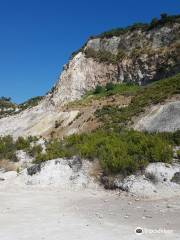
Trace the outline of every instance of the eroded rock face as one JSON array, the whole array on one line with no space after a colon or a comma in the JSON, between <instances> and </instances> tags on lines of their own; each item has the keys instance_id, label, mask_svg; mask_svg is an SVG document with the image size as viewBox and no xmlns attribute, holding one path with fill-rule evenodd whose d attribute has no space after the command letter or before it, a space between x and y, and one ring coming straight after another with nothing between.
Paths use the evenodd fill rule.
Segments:
<instances>
[{"instance_id":1,"label":"eroded rock face","mask_svg":"<svg viewBox=\"0 0 180 240\"><path fill-rule=\"evenodd\" d=\"M54 127L57 120L63 122L64 126L68 125L76 116L78 113L78 111L64 112L57 110L55 107L44 101L44 102L33 108L25 110L19 114L0 119L0 135L12 135L15 139L19 136L24 136L24 137L32 135L33 136L46 136L47 133Z\"/></svg>"},{"instance_id":2,"label":"eroded rock face","mask_svg":"<svg viewBox=\"0 0 180 240\"><path fill-rule=\"evenodd\" d=\"M165 77L172 75L180 71L179 45L180 29L180 24L175 24L172 26L166 26L148 31L136 30L127 32L122 34L118 37L107 38L101 39L93 39L88 42L86 48L91 48L96 51L106 51L116 55L119 51L124 53L126 55L121 59L119 59L117 64L118 66L117 78L116 80L121 82L125 81L126 82L132 81L136 82L140 84L145 84L153 80L158 80Z\"/></svg>"},{"instance_id":3,"label":"eroded rock face","mask_svg":"<svg viewBox=\"0 0 180 240\"><path fill-rule=\"evenodd\" d=\"M94 178L89 175L89 171L93 168L93 164L87 160L83 160L81 161L75 157L71 159L56 159L45 162L41 164L35 164L28 168L21 171L19 175L15 172L9 172L9 176L0 172L0 178L4 178L3 183L5 185L1 184L1 187L13 186L17 185L22 187L27 186L52 187L56 187L59 189L70 189L72 190L88 188L99 188L98 184L96 183Z\"/></svg>"},{"instance_id":4,"label":"eroded rock face","mask_svg":"<svg viewBox=\"0 0 180 240\"><path fill-rule=\"evenodd\" d=\"M121 37L118 37L114 36L114 37L107 39L102 39L98 38L89 40L87 44L87 48L92 48L97 51L102 51L104 50L112 53L113 54L117 54L118 52L118 48L121 41Z\"/></svg>"},{"instance_id":5,"label":"eroded rock face","mask_svg":"<svg viewBox=\"0 0 180 240\"><path fill-rule=\"evenodd\" d=\"M140 30L130 30L126 32L121 34L117 37L116 36L109 38L101 38L90 39L86 45L88 47L92 48L97 51L99 50L103 50L108 51L114 54L118 53L118 49L121 49L125 51L130 53L133 49L142 48L147 46L153 49L155 49L170 45L172 43L177 40L178 40L179 36L179 23L177 23L172 25L160 27L149 31Z\"/></svg>"},{"instance_id":6,"label":"eroded rock face","mask_svg":"<svg viewBox=\"0 0 180 240\"><path fill-rule=\"evenodd\" d=\"M73 101L80 98L84 94L86 90L90 90L96 87L97 84L104 85L108 82L112 81L116 81L117 77L118 68L116 65L110 64L109 65L102 63L98 63L90 58L86 58L84 53L80 52L69 62L69 66L65 68L60 77L60 79L56 85L54 90L50 96L46 100L51 102L55 105L63 105L68 102Z\"/></svg>"},{"instance_id":7,"label":"eroded rock face","mask_svg":"<svg viewBox=\"0 0 180 240\"><path fill-rule=\"evenodd\" d=\"M122 176L118 176L114 177L114 179L113 183L115 187L120 189L131 193L137 196L148 198L155 198L170 197L175 196L180 194L180 188L179 184L180 174L180 167L179 163L169 164L162 163L158 162L160 163L150 163L145 170L144 174L139 174L127 176L126 178L122 179Z\"/></svg>"},{"instance_id":8,"label":"eroded rock face","mask_svg":"<svg viewBox=\"0 0 180 240\"><path fill-rule=\"evenodd\" d=\"M175 101L167 103L161 105L157 105L152 107L147 114L140 119L135 126L135 130L154 132L172 132L177 130L180 129L180 101Z\"/></svg>"},{"instance_id":9,"label":"eroded rock face","mask_svg":"<svg viewBox=\"0 0 180 240\"><path fill-rule=\"evenodd\" d=\"M89 40L84 48L69 61L68 65L65 66L57 84L55 85L54 90L47 98L47 101L51 101L55 105L62 105L66 103L80 98L85 92L87 90L93 89L97 84L104 85L109 81L120 82L135 82L139 84L145 84L151 81L156 80L173 75L180 71L180 45L179 41L180 35L180 24L177 23L172 25L160 27L149 31L137 30L129 31L117 37L107 38L97 38ZM100 62L90 57L86 58L86 50L90 48L96 51L107 51L114 55L118 55L119 52L123 52L124 56L119 58L117 62L115 63Z\"/></svg>"}]
</instances>

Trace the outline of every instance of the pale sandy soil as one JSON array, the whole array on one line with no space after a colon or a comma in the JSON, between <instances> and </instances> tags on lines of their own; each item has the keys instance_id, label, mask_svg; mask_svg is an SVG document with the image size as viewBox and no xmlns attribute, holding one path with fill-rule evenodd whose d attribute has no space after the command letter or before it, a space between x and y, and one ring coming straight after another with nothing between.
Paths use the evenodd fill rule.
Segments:
<instances>
[{"instance_id":1,"label":"pale sandy soil","mask_svg":"<svg viewBox=\"0 0 180 240\"><path fill-rule=\"evenodd\" d=\"M81 190L75 191L57 190L48 188L44 189L32 188L22 189L15 187L15 189L0 189L0 240L77 240L81 239L92 240L121 240L156 239L169 240L180 239L180 197L173 198L165 200L140 200L126 194L127 193L110 192L106 192L102 190ZM163 229L172 230L172 233L146 233L140 236L136 235L134 231L136 227L140 227L152 230Z\"/></svg>"}]
</instances>

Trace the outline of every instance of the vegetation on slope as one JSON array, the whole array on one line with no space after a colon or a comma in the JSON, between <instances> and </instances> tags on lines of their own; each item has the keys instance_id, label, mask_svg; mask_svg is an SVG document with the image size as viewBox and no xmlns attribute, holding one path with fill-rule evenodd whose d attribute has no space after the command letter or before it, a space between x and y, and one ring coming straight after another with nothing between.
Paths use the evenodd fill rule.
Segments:
<instances>
[{"instance_id":1,"label":"vegetation on slope","mask_svg":"<svg viewBox=\"0 0 180 240\"><path fill-rule=\"evenodd\" d=\"M3 101L5 100L0 100L0 108L3 113L4 110L4 112L8 110L9 109L14 109L16 105L11 102Z\"/></svg>"},{"instance_id":2,"label":"vegetation on slope","mask_svg":"<svg viewBox=\"0 0 180 240\"><path fill-rule=\"evenodd\" d=\"M15 142L11 136L3 136L5 137L0 137L0 161L3 160L9 160L15 162L17 161L16 152L18 150L23 150L29 153L31 153L32 150L33 152L33 148L30 144L38 139L35 137L31 137L31 136L27 138L19 137Z\"/></svg>"},{"instance_id":3,"label":"vegetation on slope","mask_svg":"<svg viewBox=\"0 0 180 240\"><path fill-rule=\"evenodd\" d=\"M97 85L95 89L90 91L87 91L83 97L79 100L77 100L68 104L68 106L72 106L70 107L77 106L75 107L81 106L85 106L92 102L92 101L99 100L100 100L109 96L117 95L130 96L134 96L136 92L140 89L140 86L134 83L135 82L123 83L122 84L110 82L105 85L106 86Z\"/></svg>"},{"instance_id":4,"label":"vegetation on slope","mask_svg":"<svg viewBox=\"0 0 180 240\"><path fill-rule=\"evenodd\" d=\"M37 138L32 137L26 138L20 137L14 142L11 136L0 137L0 161L9 160L15 162L17 161L16 152L18 150L23 150L35 158L35 163L40 163L48 160L65 157L69 158L75 155L84 158L92 160L98 159L105 174L115 174L120 173L126 176L138 170L142 170L151 162L163 162L168 163L172 162L173 150L172 146L180 144L180 131L173 133L158 133L160 134L152 133L144 133L131 130L124 130L117 132L109 130L109 131L100 129L88 134L73 135L65 138L64 140L54 139L46 142L46 154L42 153L42 146L35 144L31 144L37 141Z\"/></svg>"},{"instance_id":5,"label":"vegetation on slope","mask_svg":"<svg viewBox=\"0 0 180 240\"><path fill-rule=\"evenodd\" d=\"M137 116L145 111L146 107L151 105L153 104L157 104L164 101L166 99L170 98L172 95L180 93L180 74L175 75L175 76L155 82L145 87L141 87L136 93L131 102L127 107L121 108L120 108L116 106L104 106L103 108L96 111L96 116L102 120L109 129L109 127L113 128L124 127L128 125L133 123L133 117Z\"/></svg>"},{"instance_id":6,"label":"vegetation on slope","mask_svg":"<svg viewBox=\"0 0 180 240\"><path fill-rule=\"evenodd\" d=\"M125 175L133 173L134 171L141 170L151 162L171 162L173 154L172 147L175 145L180 145L180 130L174 133L146 133L129 130L124 130L130 121L132 124L132 118L145 111L146 107L152 104L157 104L172 96L172 95L180 93L180 74L176 75L176 76L159 81L144 87L139 87L132 85L117 85L109 82L105 87L97 86L95 90L86 94L86 95L82 101L88 100L88 96L100 97L108 96L108 94L127 94L128 90L133 90L134 96L129 106L122 108L111 106L106 106L96 112L96 115L105 123L105 127L88 134L73 135L64 139L64 141L56 140L50 141L47 145L47 154L36 154L36 162L39 162L60 157L70 157L74 155L78 155L83 158L87 158L92 160L96 158L100 161L103 171L108 174L121 173Z\"/></svg>"},{"instance_id":7,"label":"vegetation on slope","mask_svg":"<svg viewBox=\"0 0 180 240\"><path fill-rule=\"evenodd\" d=\"M1 97L0 100L0 118L15 114L19 113L24 110L30 108L31 108L38 105L41 100L44 98L40 96L37 97L34 97L28 100L21 104L16 104L11 101L11 98L7 97Z\"/></svg>"},{"instance_id":8,"label":"vegetation on slope","mask_svg":"<svg viewBox=\"0 0 180 240\"><path fill-rule=\"evenodd\" d=\"M92 58L96 61L100 63L103 62L105 62L109 64L116 64L121 60L126 57L126 53L121 49L118 49L118 53L116 55L111 53L111 52L103 50L103 51L101 50L97 51L92 48L89 48L88 46L84 52L86 56L86 58Z\"/></svg>"},{"instance_id":9,"label":"vegetation on slope","mask_svg":"<svg viewBox=\"0 0 180 240\"><path fill-rule=\"evenodd\" d=\"M95 36L91 36L90 39L94 39L99 38L103 39L104 38L111 38L115 36L117 36L117 37L128 32L130 32L136 30L149 31L159 27L176 23L180 23L180 15L167 15L166 13L162 13L160 19L156 18L153 18L151 22L149 24L147 23L136 23L130 26L123 28L117 28L107 31ZM108 62L115 63L116 63L118 59L117 58L116 56L108 52L101 52L103 51L96 52L92 50L94 49L90 49L85 52L89 57L92 56L97 57L95 58L99 60L97 61L102 61L104 60ZM87 43L85 43L81 48L76 51L74 51L71 55L70 59L71 59L80 52L84 52L84 50L86 46ZM120 55L119 55L119 57L124 57ZM108 56L108 60L107 58Z\"/></svg>"},{"instance_id":10,"label":"vegetation on slope","mask_svg":"<svg viewBox=\"0 0 180 240\"><path fill-rule=\"evenodd\" d=\"M123 28L119 28L113 29L109 31L107 31L96 36L90 38L110 38L114 36L120 36L120 35L125 33L129 31L138 30L148 31L158 27L161 27L168 24L176 23L176 22L180 23L180 15L172 15L170 16L165 13L161 14L161 19L153 18L152 20L149 24L141 23L136 23L131 26L130 26Z\"/></svg>"},{"instance_id":11,"label":"vegetation on slope","mask_svg":"<svg viewBox=\"0 0 180 240\"><path fill-rule=\"evenodd\" d=\"M9 114L13 112L14 112L15 108L16 110L17 105L11 102L11 98L3 97L1 97L0 100L0 118L4 116L5 114Z\"/></svg>"},{"instance_id":12,"label":"vegetation on slope","mask_svg":"<svg viewBox=\"0 0 180 240\"><path fill-rule=\"evenodd\" d=\"M121 49L119 45L117 54L114 54L108 51L104 50L95 50L91 47L87 47L84 51L86 58L93 58L96 62L117 65L118 67L119 62L120 62L125 59L130 59L134 61L138 61L136 60L141 56L145 54L149 56L150 57L157 55L156 54L160 57L164 56L167 60L172 57L177 63L178 65L178 53L180 49L180 44L178 40L172 44L167 47L167 46L154 49L150 46L136 47L129 51ZM157 69L160 73L162 71L166 72L167 65L164 63Z\"/></svg>"},{"instance_id":13,"label":"vegetation on slope","mask_svg":"<svg viewBox=\"0 0 180 240\"><path fill-rule=\"evenodd\" d=\"M39 103L43 98L42 96L36 96L38 97L34 97L30 99L19 105L20 110L22 111L28 108L31 108L37 106Z\"/></svg>"},{"instance_id":14,"label":"vegetation on slope","mask_svg":"<svg viewBox=\"0 0 180 240\"><path fill-rule=\"evenodd\" d=\"M90 95L93 98L101 98L116 94L125 94L133 96L130 104L123 108L108 106L104 107L96 112L96 114L104 123L104 127L96 130L90 133L77 134L67 137L63 140L53 139L46 143L47 148L46 153L43 153L41 146L30 144L36 140L31 137L25 139L21 137L14 141L11 136L1 137L0 140L0 160L8 159L12 161L17 161L16 155L16 151L22 149L35 158L35 162L38 163L49 160L62 157L68 158L75 155L82 158L86 158L91 160L98 159L105 174L122 174L125 176L144 169L148 163L155 162L160 162L171 163L173 156L173 146L177 146L180 145L180 130L173 133L147 133L124 129L132 120L135 115L136 116L145 111L146 107L152 104L156 104L161 102L175 94L180 94L180 74L176 75L176 76L159 81L144 87L131 84L123 84L121 85L110 83L103 87L98 85L95 90L87 93L85 97L80 101L87 101Z\"/></svg>"},{"instance_id":15,"label":"vegetation on slope","mask_svg":"<svg viewBox=\"0 0 180 240\"><path fill-rule=\"evenodd\" d=\"M177 151L177 156L180 161L180 150Z\"/></svg>"},{"instance_id":16,"label":"vegetation on slope","mask_svg":"<svg viewBox=\"0 0 180 240\"><path fill-rule=\"evenodd\" d=\"M129 90L134 96L129 106L122 108L111 106L106 106L96 112L96 115L105 123L105 127L88 134L73 135L64 139L63 142L57 139L50 141L47 145L47 154L36 154L36 162L39 162L60 157L70 157L74 155L77 155L83 158L87 158L92 160L98 158L102 168L106 174L113 174L120 173L124 175L130 174L138 170L142 170L151 162L163 162L168 163L172 161L174 145L180 145L180 130L173 133L145 133L132 130L125 130L125 126L130 122L132 123L132 118L145 111L146 107L152 104L157 104L172 96L172 95L180 93L180 73L179 75L156 82L145 87L141 87L134 85L117 85L109 82L105 87L97 86L93 92L88 92L82 101L86 101L88 96L92 96L101 98L110 94L127 94Z\"/></svg>"},{"instance_id":17,"label":"vegetation on slope","mask_svg":"<svg viewBox=\"0 0 180 240\"><path fill-rule=\"evenodd\" d=\"M98 130L89 134L72 135L66 138L62 141L57 139L50 141L47 145L47 154L36 154L36 163L62 157L71 157L76 155L82 158L91 159L89 160L99 159L102 168L106 174L113 174L120 173L124 175L130 174L138 170L142 170L146 167L148 163L153 162L160 162L171 163L173 154L172 146L176 144L176 136L178 135L180 141L180 131L172 134L166 134L166 139L163 134L152 134L139 132L132 130L124 130L120 132Z\"/></svg>"}]
</instances>

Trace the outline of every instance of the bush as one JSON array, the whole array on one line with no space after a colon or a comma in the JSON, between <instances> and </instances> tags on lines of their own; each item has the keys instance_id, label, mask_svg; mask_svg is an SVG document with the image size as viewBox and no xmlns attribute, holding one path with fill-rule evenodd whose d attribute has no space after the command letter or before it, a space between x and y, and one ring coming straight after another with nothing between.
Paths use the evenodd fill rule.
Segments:
<instances>
[{"instance_id":1,"label":"bush","mask_svg":"<svg viewBox=\"0 0 180 240\"><path fill-rule=\"evenodd\" d=\"M16 104L15 104L11 102L11 98L3 97L1 97L0 100L0 117L3 117L9 114L13 113L16 107Z\"/></svg>"},{"instance_id":2,"label":"bush","mask_svg":"<svg viewBox=\"0 0 180 240\"><path fill-rule=\"evenodd\" d=\"M30 147L29 151L28 149L28 154L32 157L36 158L38 156L42 153L42 149L43 150L41 145L35 145L32 147Z\"/></svg>"},{"instance_id":3,"label":"bush","mask_svg":"<svg viewBox=\"0 0 180 240\"><path fill-rule=\"evenodd\" d=\"M42 96L36 96L38 97L34 97L30 99L19 105L19 107L21 111L27 109L27 108L31 108L38 105L39 103L43 98Z\"/></svg>"},{"instance_id":4,"label":"bush","mask_svg":"<svg viewBox=\"0 0 180 240\"><path fill-rule=\"evenodd\" d=\"M116 173L120 173L124 175L130 174L137 170L137 166L138 167L136 163L131 157L128 153L128 151L127 144L120 140L119 141L115 138L107 138L105 137L97 146L97 157L99 158L101 165L104 170L106 174Z\"/></svg>"},{"instance_id":5,"label":"bush","mask_svg":"<svg viewBox=\"0 0 180 240\"><path fill-rule=\"evenodd\" d=\"M115 87L115 86L112 82L108 82L110 83L107 83L105 88L106 88L107 91L113 90Z\"/></svg>"},{"instance_id":6,"label":"bush","mask_svg":"<svg viewBox=\"0 0 180 240\"><path fill-rule=\"evenodd\" d=\"M17 160L15 152L16 152L16 147L13 141L13 138L10 136L4 136L6 137L1 137L0 140L0 159L4 159L9 160L16 162Z\"/></svg>"},{"instance_id":7,"label":"bush","mask_svg":"<svg viewBox=\"0 0 180 240\"><path fill-rule=\"evenodd\" d=\"M103 92L103 87L99 85L97 85L95 89L94 94L99 94Z\"/></svg>"},{"instance_id":8,"label":"bush","mask_svg":"<svg viewBox=\"0 0 180 240\"><path fill-rule=\"evenodd\" d=\"M143 133L131 130L132 131L123 131L119 133L115 132L106 131L100 130L95 130L97 131L87 134L73 135L65 138L63 142L58 140L53 140L47 144L47 154L41 154L41 153L36 156L36 162L40 162L52 159L60 158L65 157L79 156L82 158L91 159L89 160L99 159L102 168L106 174L115 174L120 173L124 175L130 174L138 170L142 170L146 167L148 163L153 162L171 162L173 153L171 145L164 139L156 134Z\"/></svg>"},{"instance_id":9,"label":"bush","mask_svg":"<svg viewBox=\"0 0 180 240\"><path fill-rule=\"evenodd\" d=\"M172 139L175 145L178 145L176 146L180 145L180 130L175 131L172 135Z\"/></svg>"},{"instance_id":10,"label":"bush","mask_svg":"<svg viewBox=\"0 0 180 240\"><path fill-rule=\"evenodd\" d=\"M136 23L130 26L128 26L124 28L120 28L112 29L108 31L102 33L94 37L90 37L93 39L94 38L111 38L114 36L119 36L128 32L129 31L140 30L144 31L148 31L156 27L163 26L166 24L173 23L179 23L180 21L180 15L174 15L170 16L165 13L161 14L161 19L153 18L150 24L142 23Z\"/></svg>"},{"instance_id":11,"label":"bush","mask_svg":"<svg viewBox=\"0 0 180 240\"><path fill-rule=\"evenodd\" d=\"M0 96L0 101L10 102L11 101L11 97L6 97L2 96L1 98Z\"/></svg>"},{"instance_id":12,"label":"bush","mask_svg":"<svg viewBox=\"0 0 180 240\"><path fill-rule=\"evenodd\" d=\"M13 136L7 136L3 137L0 137L0 160L9 160L14 162L18 161L17 157L16 156L16 151L19 150L23 150L32 155L33 156L37 155L35 153L42 151L42 150L40 147L40 146L31 147L31 143L37 140L37 138L35 137L31 137L31 136L27 138L19 137L15 142L12 137Z\"/></svg>"},{"instance_id":13,"label":"bush","mask_svg":"<svg viewBox=\"0 0 180 240\"><path fill-rule=\"evenodd\" d=\"M102 51L97 51L92 48L87 48L85 51L86 57L88 58L92 58L96 61L102 63L100 62L105 62L109 64L116 64L117 62L116 55L112 54L113 53L103 50L104 51L100 50Z\"/></svg>"},{"instance_id":14,"label":"bush","mask_svg":"<svg viewBox=\"0 0 180 240\"><path fill-rule=\"evenodd\" d=\"M177 156L180 161L180 150L177 151Z\"/></svg>"},{"instance_id":15,"label":"bush","mask_svg":"<svg viewBox=\"0 0 180 240\"><path fill-rule=\"evenodd\" d=\"M15 144L18 151L19 150L24 150L29 148L30 147L30 143L29 139L26 139L22 137L19 137L16 142Z\"/></svg>"}]
</instances>

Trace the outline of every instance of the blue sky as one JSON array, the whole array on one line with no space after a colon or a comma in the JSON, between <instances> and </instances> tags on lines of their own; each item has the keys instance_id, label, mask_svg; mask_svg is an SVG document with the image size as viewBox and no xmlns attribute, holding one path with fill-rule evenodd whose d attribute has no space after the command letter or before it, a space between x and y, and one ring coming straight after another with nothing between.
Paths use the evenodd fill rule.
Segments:
<instances>
[{"instance_id":1,"label":"blue sky","mask_svg":"<svg viewBox=\"0 0 180 240\"><path fill-rule=\"evenodd\" d=\"M67 61L71 53L82 45L90 35L94 35L115 27L119 27L129 25L135 22L148 22L154 17L159 17L160 13L176 14L180 13L180 0L109 0L50 0L0 0L0 92L0 96L11 96L14 101L19 103L31 97L45 94L57 80L62 67Z\"/></svg>"}]
</instances>

